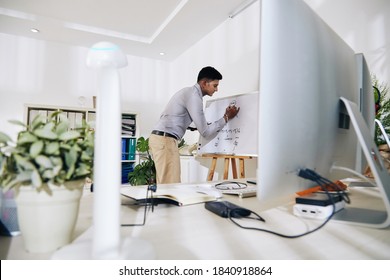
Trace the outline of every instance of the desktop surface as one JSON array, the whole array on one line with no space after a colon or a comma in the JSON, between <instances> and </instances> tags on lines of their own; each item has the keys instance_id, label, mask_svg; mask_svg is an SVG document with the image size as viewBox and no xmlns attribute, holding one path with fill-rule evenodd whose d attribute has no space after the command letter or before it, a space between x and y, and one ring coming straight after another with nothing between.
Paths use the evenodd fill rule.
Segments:
<instances>
[{"instance_id":1,"label":"desktop surface","mask_svg":"<svg viewBox=\"0 0 390 280\"><path fill-rule=\"evenodd\" d=\"M390 259L390 228L380 229L350 225L332 220L318 231L299 238L290 239L259 231L241 229L226 218L219 217L205 208L204 203L182 206L160 204L155 207L153 212L148 212L145 226L121 227L121 236L141 239L149 242L153 247L156 259L177 260L195 260L235 260L263 259L274 260L297 259ZM323 221L300 218L293 215L292 203L263 211L256 197L240 198L234 195L224 195L223 199L229 201L258 213L265 219L267 223L255 222L249 222L255 227L263 228L290 235L302 233L319 225ZM31 254L24 251L21 236L15 237L0 237L1 253L1 259L51 259L53 252L45 254ZM89 193L83 196L78 222L76 226L76 238L73 244L92 237L92 219L93 193ZM377 203L378 194L375 188L355 188L350 191L351 202L377 210L382 206ZM142 222L144 207L134 206L131 198L122 197L121 222L126 224Z\"/></svg>"}]
</instances>

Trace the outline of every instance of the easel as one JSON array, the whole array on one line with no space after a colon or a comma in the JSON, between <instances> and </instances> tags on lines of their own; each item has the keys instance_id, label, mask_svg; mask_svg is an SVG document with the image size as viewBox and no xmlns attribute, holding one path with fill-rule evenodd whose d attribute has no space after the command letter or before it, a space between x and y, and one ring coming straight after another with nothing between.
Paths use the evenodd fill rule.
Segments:
<instances>
[{"instance_id":1,"label":"easel","mask_svg":"<svg viewBox=\"0 0 390 280\"><path fill-rule=\"evenodd\" d=\"M253 158L250 156L230 155L218 154L202 154L202 157L208 158L212 158L211 166L210 166L207 178L207 181L212 181L214 175L217 162L218 159L220 158L224 159L224 171L223 178L224 180L228 179L229 168L229 164L231 160L232 166L232 171L234 180L235 179L237 179L237 170L236 159L240 160L239 161L240 178L245 178L245 166L244 161L245 159L249 159Z\"/></svg>"}]
</instances>

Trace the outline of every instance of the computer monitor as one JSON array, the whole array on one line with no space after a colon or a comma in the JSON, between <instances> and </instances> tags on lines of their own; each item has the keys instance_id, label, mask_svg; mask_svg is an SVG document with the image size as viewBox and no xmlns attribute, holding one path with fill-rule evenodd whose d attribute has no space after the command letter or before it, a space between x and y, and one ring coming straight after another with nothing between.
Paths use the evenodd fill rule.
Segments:
<instances>
[{"instance_id":1,"label":"computer monitor","mask_svg":"<svg viewBox=\"0 0 390 280\"><path fill-rule=\"evenodd\" d=\"M360 105L356 57L354 52L305 2L298 0L262 0L261 11L259 129L259 149L257 178L258 186L258 198L262 204L274 206L273 201L290 201L296 192L317 185L296 175L300 169L308 168L333 181L352 176L350 172L335 170L331 167L336 165L351 171L356 171L358 147L362 144L366 157L371 152L377 157L378 153L372 145L373 137L360 111L356 117L356 110L351 110L349 102ZM386 213L380 222L374 222L374 226L386 226L390 221ZM382 181L382 193L389 208L390 188L384 190ZM364 126L364 137L360 137L359 125ZM388 177L383 172L379 175L389 182Z\"/></svg>"},{"instance_id":2,"label":"computer monitor","mask_svg":"<svg viewBox=\"0 0 390 280\"><path fill-rule=\"evenodd\" d=\"M369 130L373 138L375 134L375 104L371 74L365 58L363 53L359 53L355 55L357 75L358 89L358 101L357 105L363 117L367 124ZM358 145L357 155L356 162L356 170L363 173L368 164L360 145Z\"/></svg>"},{"instance_id":3,"label":"computer monitor","mask_svg":"<svg viewBox=\"0 0 390 280\"><path fill-rule=\"evenodd\" d=\"M373 85L371 77L371 73L364 55L363 53L357 53L355 56L357 73L358 85L358 102L357 104L361 113L363 117L366 121L371 134L374 138L375 130L375 103L373 89Z\"/></svg>"}]
</instances>

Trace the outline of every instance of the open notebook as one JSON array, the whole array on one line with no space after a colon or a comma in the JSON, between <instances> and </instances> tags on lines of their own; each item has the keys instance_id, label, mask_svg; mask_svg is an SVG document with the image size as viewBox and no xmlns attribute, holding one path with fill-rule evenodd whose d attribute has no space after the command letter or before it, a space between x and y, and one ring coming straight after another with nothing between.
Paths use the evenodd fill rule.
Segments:
<instances>
[{"instance_id":1,"label":"open notebook","mask_svg":"<svg viewBox=\"0 0 390 280\"><path fill-rule=\"evenodd\" d=\"M155 204L164 203L172 204L180 206L202 203L209 201L213 201L218 199L222 197L222 193L217 190L210 184L182 184L178 185L162 185L158 186L156 192L152 193L154 202ZM121 189L120 191L122 195L133 199L140 203L147 202L145 201L151 202L150 197L146 198L147 186L136 186L122 185Z\"/></svg>"}]
</instances>

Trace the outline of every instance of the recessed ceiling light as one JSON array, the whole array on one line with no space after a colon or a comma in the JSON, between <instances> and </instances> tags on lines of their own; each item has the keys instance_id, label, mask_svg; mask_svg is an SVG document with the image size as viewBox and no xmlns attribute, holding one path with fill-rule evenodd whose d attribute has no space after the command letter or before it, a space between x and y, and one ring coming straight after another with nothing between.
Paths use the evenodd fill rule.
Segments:
<instances>
[{"instance_id":1,"label":"recessed ceiling light","mask_svg":"<svg viewBox=\"0 0 390 280\"><path fill-rule=\"evenodd\" d=\"M162 56L166 55L165 54L165 52L160 52L159 54Z\"/></svg>"},{"instance_id":2,"label":"recessed ceiling light","mask_svg":"<svg viewBox=\"0 0 390 280\"><path fill-rule=\"evenodd\" d=\"M40 30L35 28L31 28L30 31L34 33L39 33L40 31Z\"/></svg>"}]
</instances>

